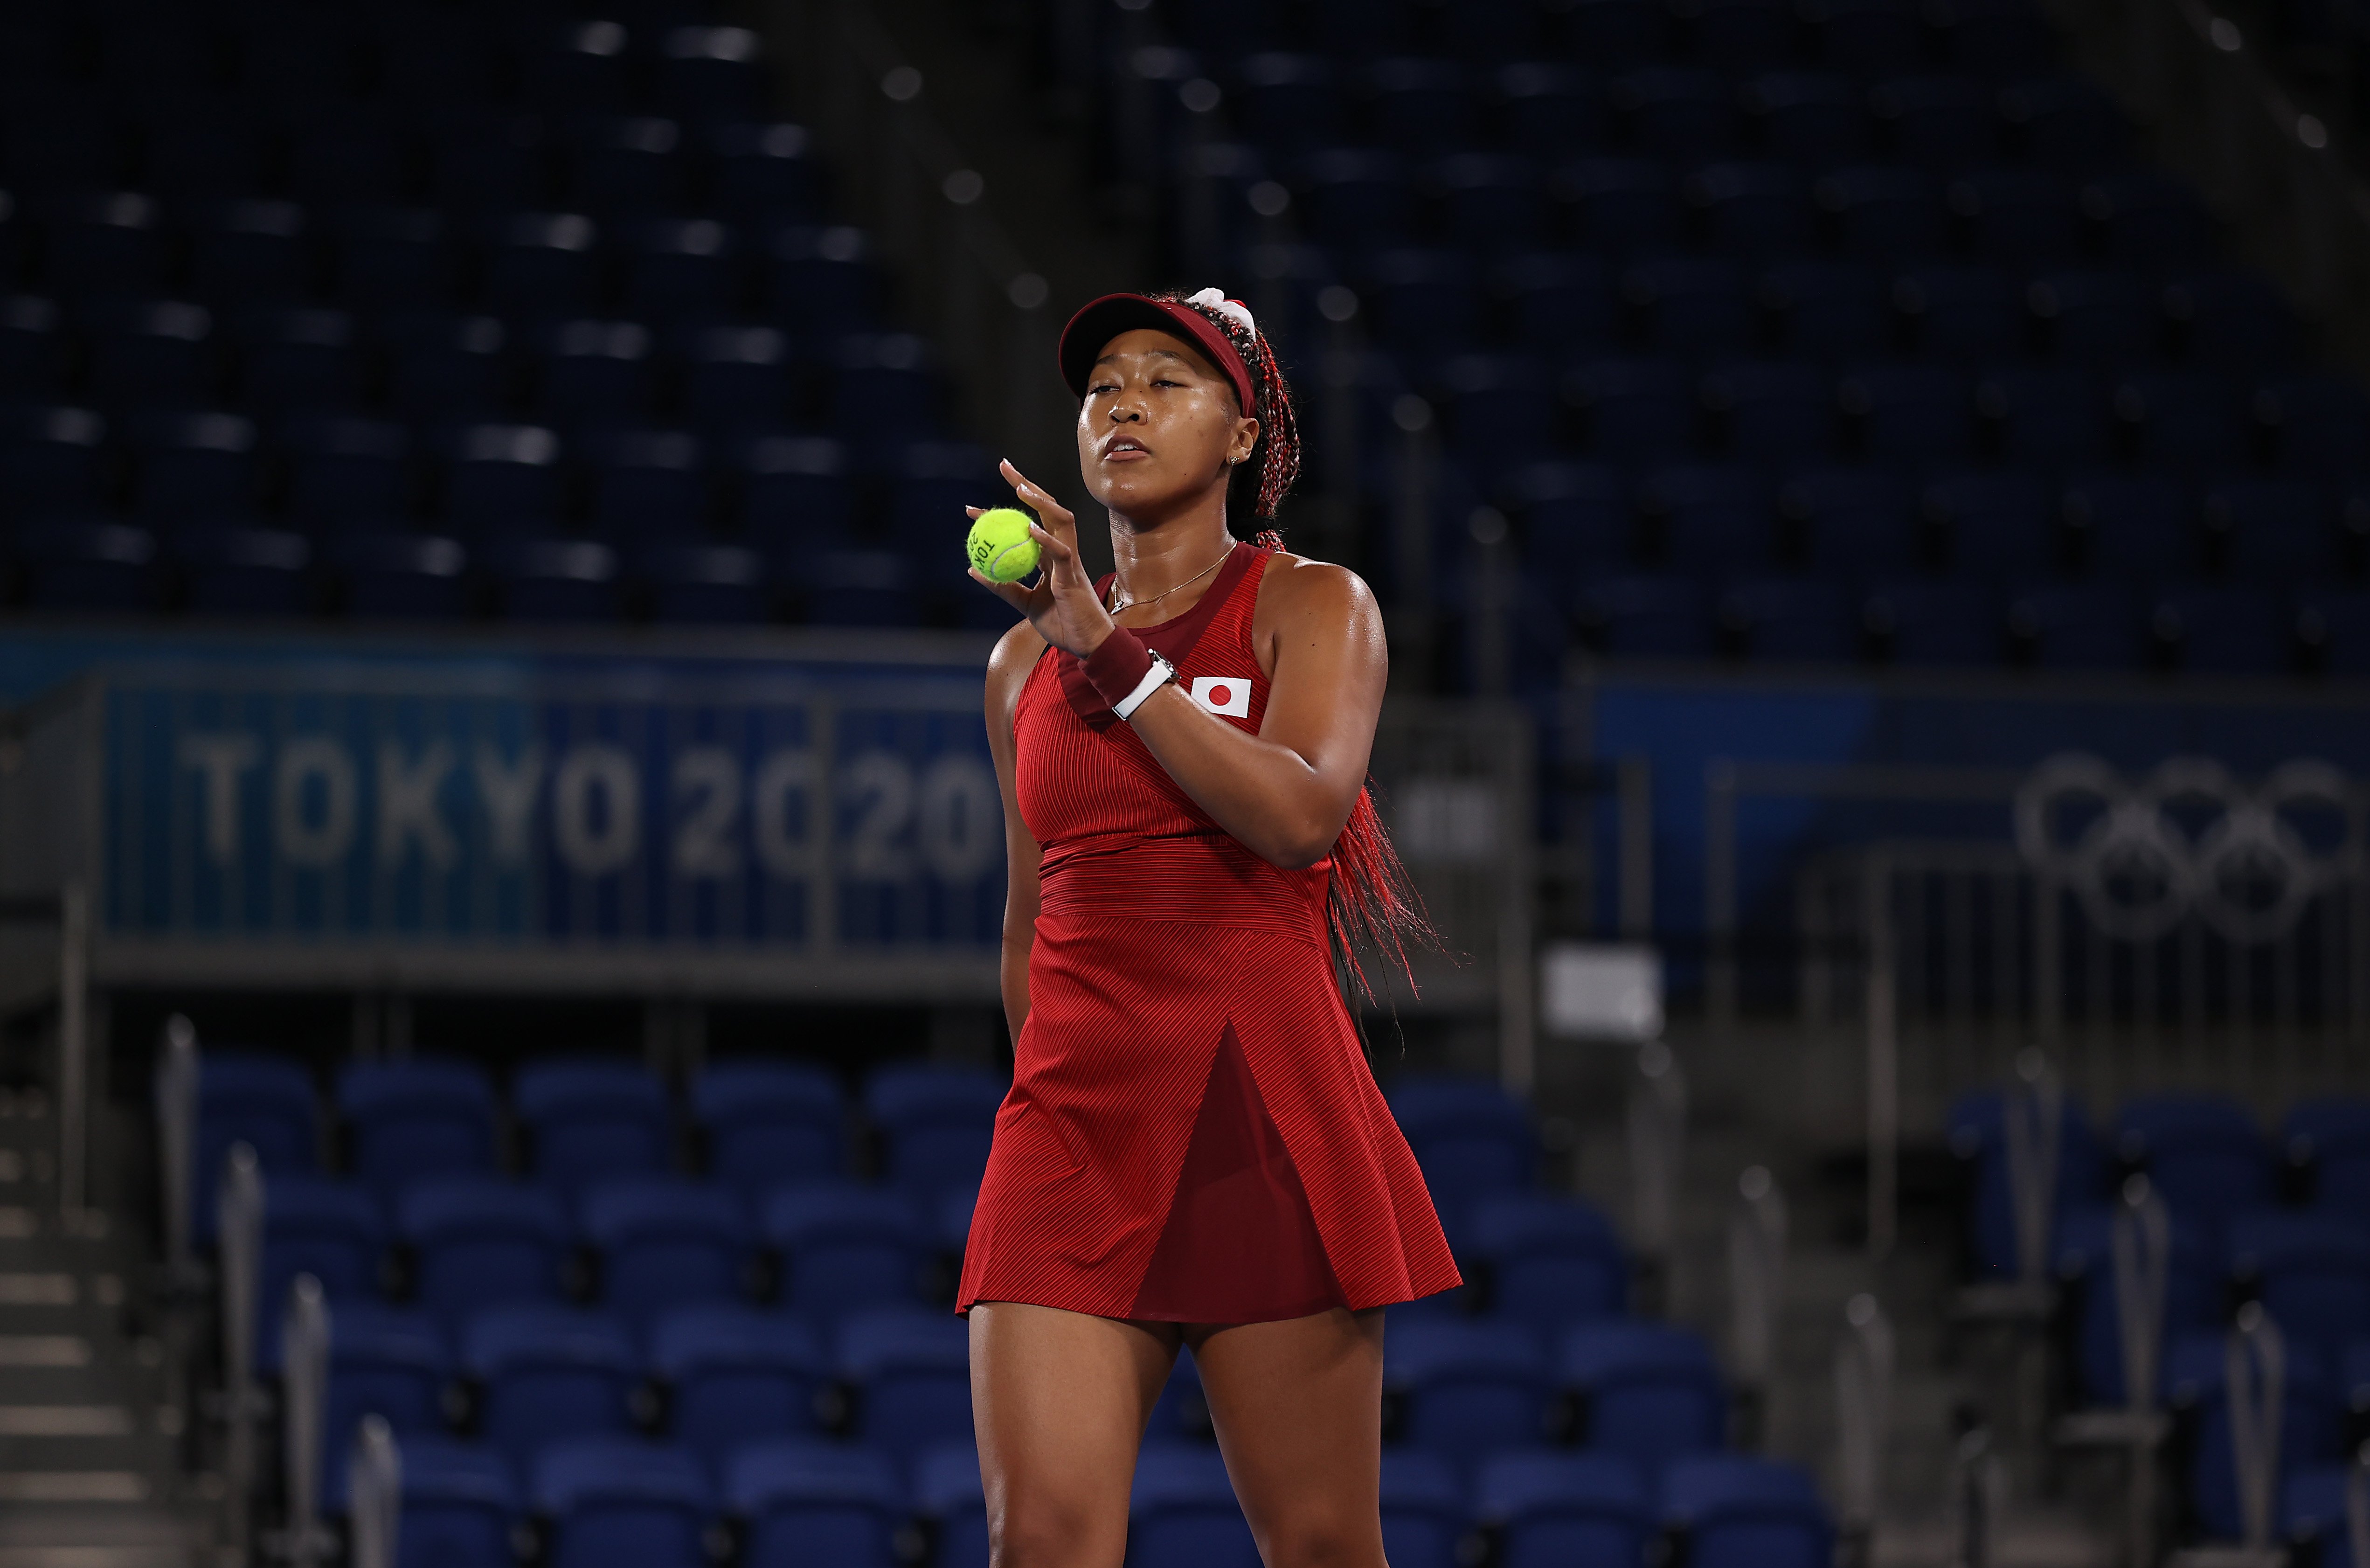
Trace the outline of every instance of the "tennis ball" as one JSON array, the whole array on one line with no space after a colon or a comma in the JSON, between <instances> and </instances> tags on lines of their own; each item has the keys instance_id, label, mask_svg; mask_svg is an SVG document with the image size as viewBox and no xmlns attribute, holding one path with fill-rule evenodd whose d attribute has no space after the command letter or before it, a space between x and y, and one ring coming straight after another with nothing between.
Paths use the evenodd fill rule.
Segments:
<instances>
[{"instance_id":1,"label":"tennis ball","mask_svg":"<svg viewBox=\"0 0 2370 1568\"><path fill-rule=\"evenodd\" d=\"M1041 548L1030 534L1030 522L1027 514L1015 508L1000 507L984 511L972 524L965 550L972 566L992 581L999 583L1018 582L1037 569Z\"/></svg>"}]
</instances>

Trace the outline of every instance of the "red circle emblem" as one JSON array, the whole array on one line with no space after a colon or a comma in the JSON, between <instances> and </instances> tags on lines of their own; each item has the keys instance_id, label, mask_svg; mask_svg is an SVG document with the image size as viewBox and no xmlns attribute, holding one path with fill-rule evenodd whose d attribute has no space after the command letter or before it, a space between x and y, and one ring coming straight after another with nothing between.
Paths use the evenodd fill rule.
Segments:
<instances>
[{"instance_id":1,"label":"red circle emblem","mask_svg":"<svg viewBox=\"0 0 2370 1568\"><path fill-rule=\"evenodd\" d=\"M1212 686L1209 689L1209 699L1213 706L1224 707L1231 702L1231 688L1224 684Z\"/></svg>"}]
</instances>

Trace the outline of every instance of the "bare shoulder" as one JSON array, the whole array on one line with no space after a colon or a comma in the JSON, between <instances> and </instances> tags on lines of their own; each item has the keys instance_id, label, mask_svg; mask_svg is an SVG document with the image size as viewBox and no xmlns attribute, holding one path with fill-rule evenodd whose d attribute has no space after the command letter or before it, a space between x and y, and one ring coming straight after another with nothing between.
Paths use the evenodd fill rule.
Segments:
<instances>
[{"instance_id":1,"label":"bare shoulder","mask_svg":"<svg viewBox=\"0 0 2370 1568\"><path fill-rule=\"evenodd\" d=\"M1375 613L1375 596L1359 575L1339 565L1280 551L1271 559L1260 586L1259 616L1281 617L1274 624L1308 618L1354 623Z\"/></svg>"},{"instance_id":2,"label":"bare shoulder","mask_svg":"<svg viewBox=\"0 0 2370 1568\"><path fill-rule=\"evenodd\" d=\"M999 639L991 652L985 673L986 699L990 711L1004 714L1008 721L1027 676L1048 645L1028 620L1018 621Z\"/></svg>"}]
</instances>

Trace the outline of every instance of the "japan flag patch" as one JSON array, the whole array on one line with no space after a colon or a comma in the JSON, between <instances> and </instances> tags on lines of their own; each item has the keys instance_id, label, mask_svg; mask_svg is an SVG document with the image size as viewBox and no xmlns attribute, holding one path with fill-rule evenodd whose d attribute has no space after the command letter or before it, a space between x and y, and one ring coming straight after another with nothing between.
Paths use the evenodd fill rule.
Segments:
<instances>
[{"instance_id":1,"label":"japan flag patch","mask_svg":"<svg viewBox=\"0 0 2370 1568\"><path fill-rule=\"evenodd\" d=\"M1193 679L1189 689L1191 698L1212 713L1225 716L1248 716L1250 699L1251 683L1247 677L1201 676Z\"/></svg>"}]
</instances>

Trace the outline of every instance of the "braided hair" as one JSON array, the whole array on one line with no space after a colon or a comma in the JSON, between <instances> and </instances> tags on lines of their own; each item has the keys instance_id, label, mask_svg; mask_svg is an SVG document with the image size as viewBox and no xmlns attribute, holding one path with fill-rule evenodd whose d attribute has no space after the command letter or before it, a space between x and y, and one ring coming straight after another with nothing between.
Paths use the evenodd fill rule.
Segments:
<instances>
[{"instance_id":1,"label":"braided hair","mask_svg":"<svg viewBox=\"0 0 2370 1568\"><path fill-rule=\"evenodd\" d=\"M1257 474L1253 514L1260 522L1272 525L1284 498L1301 472L1302 447L1290 390L1266 335L1246 325L1242 319L1179 292L1151 296L1191 309L1220 329L1238 352L1250 375L1256 406L1239 411L1260 422L1260 433L1251 455L1254 460L1242 466ZM1281 546L1281 534L1271 527L1261 532L1260 541Z\"/></svg>"},{"instance_id":2,"label":"braided hair","mask_svg":"<svg viewBox=\"0 0 2370 1568\"><path fill-rule=\"evenodd\" d=\"M1342 970L1370 999L1375 992L1359 955L1362 949L1377 953L1414 986L1409 946L1441 949L1442 944L1376 809L1371 777L1357 796L1349 818L1332 847L1328 902L1329 925ZM1242 412L1259 421L1260 431L1246 467L1257 473L1253 516L1271 525L1302 467L1303 447L1288 386L1267 338L1239 317L1180 292L1151 296L1191 308L1218 328L1241 356L1250 375L1256 407ZM1283 549L1282 534L1271 525L1260 531L1253 542L1272 552Z\"/></svg>"}]
</instances>

